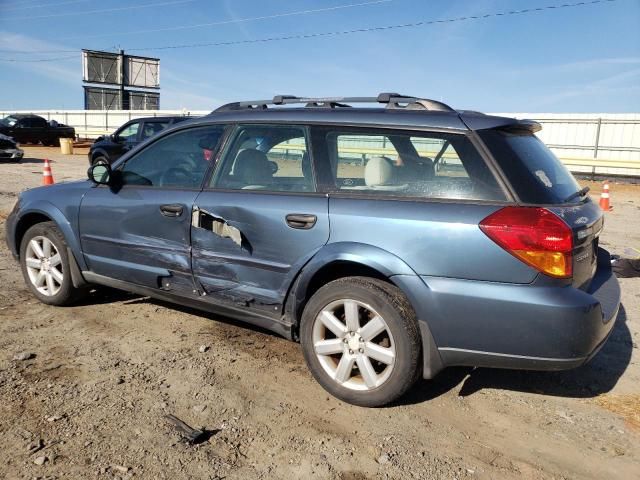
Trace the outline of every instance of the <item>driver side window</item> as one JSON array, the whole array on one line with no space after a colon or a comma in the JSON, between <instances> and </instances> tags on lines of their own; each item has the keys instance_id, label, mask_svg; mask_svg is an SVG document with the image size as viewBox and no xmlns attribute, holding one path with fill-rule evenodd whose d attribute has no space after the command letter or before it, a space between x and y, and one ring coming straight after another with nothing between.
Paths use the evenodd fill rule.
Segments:
<instances>
[{"instance_id":1,"label":"driver side window","mask_svg":"<svg viewBox=\"0 0 640 480\"><path fill-rule=\"evenodd\" d=\"M218 125L195 128L183 130L161 138L130 158L120 169L122 184L127 185L135 185L178 188L199 188L208 169L215 157L212 152L216 150L224 130L224 126Z\"/></svg>"}]
</instances>

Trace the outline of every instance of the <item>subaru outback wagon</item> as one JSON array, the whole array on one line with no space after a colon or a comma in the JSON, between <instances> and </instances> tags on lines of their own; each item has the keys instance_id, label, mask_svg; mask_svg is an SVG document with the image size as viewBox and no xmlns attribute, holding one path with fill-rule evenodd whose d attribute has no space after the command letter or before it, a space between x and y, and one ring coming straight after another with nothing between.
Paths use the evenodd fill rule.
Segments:
<instances>
[{"instance_id":1,"label":"subaru outback wagon","mask_svg":"<svg viewBox=\"0 0 640 480\"><path fill-rule=\"evenodd\" d=\"M168 128L112 165L99 163L88 169L89 180L38 188L22 193L7 222L7 243L20 264L28 287L41 302L63 306L76 300L93 285L105 285L241 319L300 342L311 374L328 392L345 401L362 406L380 406L398 399L419 377L430 379L448 365L550 370L568 369L584 364L601 348L612 330L620 301L620 286L611 271L609 254L597 245L603 225L603 213L534 133L541 127L535 122L455 110L441 102L392 94L369 98L301 98L281 95L270 101L237 102L221 107L207 116Z\"/></svg>"}]
</instances>

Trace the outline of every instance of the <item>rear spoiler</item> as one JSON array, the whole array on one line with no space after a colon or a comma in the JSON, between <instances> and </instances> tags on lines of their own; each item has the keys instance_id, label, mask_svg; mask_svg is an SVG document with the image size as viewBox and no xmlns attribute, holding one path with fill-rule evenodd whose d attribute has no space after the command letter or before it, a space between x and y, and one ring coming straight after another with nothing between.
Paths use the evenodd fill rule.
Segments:
<instances>
[{"instance_id":1,"label":"rear spoiler","mask_svg":"<svg viewBox=\"0 0 640 480\"><path fill-rule=\"evenodd\" d=\"M482 130L491 129L514 132L521 132L536 133L542 129L542 125L534 120L494 116L470 111L460 111L459 116L463 123L471 130Z\"/></svg>"},{"instance_id":2,"label":"rear spoiler","mask_svg":"<svg viewBox=\"0 0 640 480\"><path fill-rule=\"evenodd\" d=\"M536 121L527 119L523 119L521 120L516 120L516 122L512 124L499 127L496 128L500 130L513 131L526 131L532 133L536 133L542 129L542 125Z\"/></svg>"}]
</instances>

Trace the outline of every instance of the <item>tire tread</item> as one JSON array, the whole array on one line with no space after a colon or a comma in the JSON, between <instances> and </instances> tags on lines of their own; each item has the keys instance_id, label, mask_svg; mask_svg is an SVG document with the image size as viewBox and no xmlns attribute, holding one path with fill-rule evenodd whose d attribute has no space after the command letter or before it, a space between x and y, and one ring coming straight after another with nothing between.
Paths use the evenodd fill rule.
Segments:
<instances>
[{"instance_id":1,"label":"tire tread","mask_svg":"<svg viewBox=\"0 0 640 480\"><path fill-rule=\"evenodd\" d=\"M379 279L368 277L355 276L341 278L328 283L319 289L308 302L303 313L301 329L301 340L303 344L303 351L309 367L313 375L320 384L333 395L349 403L369 407L378 407L394 402L411 388L421 375L421 338L416 315L408 300L401 290L394 285ZM323 369L314 363L315 357L312 346L307 346L305 340L310 334L314 318L314 313L325 296L332 295L336 292L347 292L353 288L364 289L370 294L387 303L397 314L401 320L398 327L402 329L403 337L409 342L405 347L409 353L408 364L403 368L409 375L400 375L390 391L387 385L380 386L378 391L358 392L341 387L328 378Z\"/></svg>"}]
</instances>

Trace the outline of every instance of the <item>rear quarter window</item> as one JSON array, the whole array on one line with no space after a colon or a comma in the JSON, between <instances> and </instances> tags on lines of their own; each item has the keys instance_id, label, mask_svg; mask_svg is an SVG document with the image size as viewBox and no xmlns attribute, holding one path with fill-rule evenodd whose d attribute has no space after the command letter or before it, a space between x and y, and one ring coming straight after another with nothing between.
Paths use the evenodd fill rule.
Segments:
<instances>
[{"instance_id":1,"label":"rear quarter window","mask_svg":"<svg viewBox=\"0 0 640 480\"><path fill-rule=\"evenodd\" d=\"M321 139L329 161L319 163L331 165L331 189L353 195L365 195L444 199L504 201L506 197L483 159L468 138L461 134L384 131L366 128L338 130L328 128L321 134L317 134L313 137Z\"/></svg>"},{"instance_id":2,"label":"rear quarter window","mask_svg":"<svg viewBox=\"0 0 640 480\"><path fill-rule=\"evenodd\" d=\"M503 171L508 180L522 202L534 204L558 204L565 203L567 198L581 188L574 177L540 139L528 132L511 132L495 130L480 131L479 134ZM577 203L581 200L577 198L572 201Z\"/></svg>"}]
</instances>

